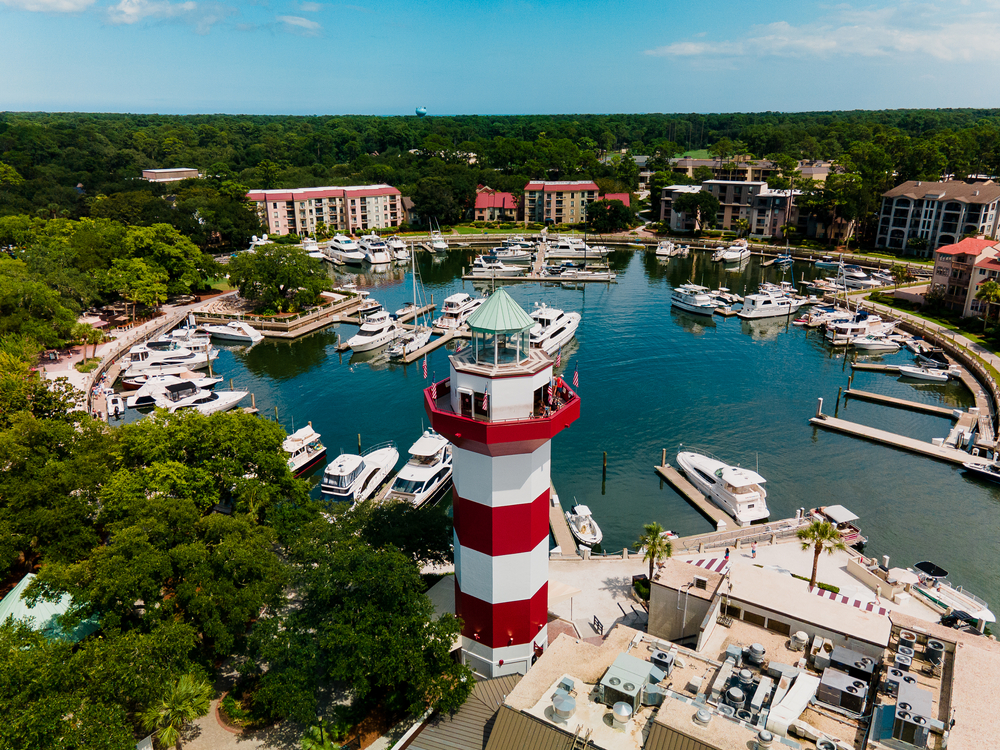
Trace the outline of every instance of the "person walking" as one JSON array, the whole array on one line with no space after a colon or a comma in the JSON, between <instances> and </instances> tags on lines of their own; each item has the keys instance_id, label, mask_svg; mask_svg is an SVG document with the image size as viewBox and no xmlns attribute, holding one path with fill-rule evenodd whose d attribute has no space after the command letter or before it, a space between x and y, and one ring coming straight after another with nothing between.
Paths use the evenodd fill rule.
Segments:
<instances>
[{"instance_id":1,"label":"person walking","mask_svg":"<svg viewBox=\"0 0 1000 750\"><path fill-rule=\"evenodd\" d=\"M730 555L730 549L727 547L725 550L724 560L728 562Z\"/></svg>"},{"instance_id":2,"label":"person walking","mask_svg":"<svg viewBox=\"0 0 1000 750\"><path fill-rule=\"evenodd\" d=\"M751 554L752 559L756 559L757 549L757 545L756 541L753 541L751 545L751 550L752 556Z\"/></svg>"}]
</instances>

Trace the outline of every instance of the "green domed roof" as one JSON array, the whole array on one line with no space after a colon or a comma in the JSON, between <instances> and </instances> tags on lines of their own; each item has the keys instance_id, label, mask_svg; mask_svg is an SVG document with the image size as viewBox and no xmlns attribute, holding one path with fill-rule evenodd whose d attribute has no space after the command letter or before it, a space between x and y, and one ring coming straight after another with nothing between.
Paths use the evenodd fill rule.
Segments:
<instances>
[{"instance_id":1,"label":"green domed roof","mask_svg":"<svg viewBox=\"0 0 1000 750\"><path fill-rule=\"evenodd\" d=\"M504 289L500 288L488 297L486 301L468 318L468 325L474 331L482 333L516 333L530 329L536 323L509 295Z\"/></svg>"}]
</instances>

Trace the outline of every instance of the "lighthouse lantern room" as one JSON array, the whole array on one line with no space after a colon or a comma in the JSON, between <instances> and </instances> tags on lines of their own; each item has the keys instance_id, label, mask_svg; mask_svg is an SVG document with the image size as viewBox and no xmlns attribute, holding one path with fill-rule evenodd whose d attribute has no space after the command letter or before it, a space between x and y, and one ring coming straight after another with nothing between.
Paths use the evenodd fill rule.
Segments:
<instances>
[{"instance_id":1,"label":"lighthouse lantern room","mask_svg":"<svg viewBox=\"0 0 1000 750\"><path fill-rule=\"evenodd\" d=\"M450 377L425 389L425 406L435 430L453 442L454 496L455 613L462 619L462 661L485 677L526 672L535 657L547 647L550 474L550 440L579 417L579 397L560 380L553 377L553 359L528 344L533 320L502 288L491 295L469 318L472 344L450 357Z\"/></svg>"}]
</instances>

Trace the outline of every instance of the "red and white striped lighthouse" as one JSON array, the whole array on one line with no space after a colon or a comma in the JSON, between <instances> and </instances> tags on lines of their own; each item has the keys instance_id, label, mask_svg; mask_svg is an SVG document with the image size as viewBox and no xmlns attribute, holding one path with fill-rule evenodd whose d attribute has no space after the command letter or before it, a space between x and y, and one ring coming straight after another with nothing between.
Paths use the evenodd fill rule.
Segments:
<instances>
[{"instance_id":1,"label":"red and white striped lighthouse","mask_svg":"<svg viewBox=\"0 0 1000 750\"><path fill-rule=\"evenodd\" d=\"M553 381L553 360L541 350L530 349L528 332L535 321L500 288L469 319L473 345L450 357L450 378L425 389L425 405L435 430L454 444L454 540L456 579L456 614L462 618L462 660L480 674L489 677L528 671L534 656L547 647L547 618L550 480L550 440L579 416L579 398L561 381Z\"/></svg>"}]
</instances>

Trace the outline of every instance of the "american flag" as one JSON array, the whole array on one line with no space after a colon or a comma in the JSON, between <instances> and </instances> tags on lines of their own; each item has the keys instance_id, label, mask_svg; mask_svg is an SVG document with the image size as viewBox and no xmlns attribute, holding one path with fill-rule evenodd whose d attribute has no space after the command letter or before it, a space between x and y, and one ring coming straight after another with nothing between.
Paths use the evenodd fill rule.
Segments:
<instances>
[{"instance_id":1,"label":"american flag","mask_svg":"<svg viewBox=\"0 0 1000 750\"><path fill-rule=\"evenodd\" d=\"M561 346L557 352L557 356L555 360L555 367L559 367L561 363Z\"/></svg>"},{"instance_id":2,"label":"american flag","mask_svg":"<svg viewBox=\"0 0 1000 750\"><path fill-rule=\"evenodd\" d=\"M576 368L574 371L573 382L574 389L579 387L579 376L578 371Z\"/></svg>"},{"instance_id":3,"label":"american flag","mask_svg":"<svg viewBox=\"0 0 1000 750\"><path fill-rule=\"evenodd\" d=\"M423 369L423 378L426 380L428 372L427 359L426 357L424 358L422 367Z\"/></svg>"},{"instance_id":4,"label":"american flag","mask_svg":"<svg viewBox=\"0 0 1000 750\"><path fill-rule=\"evenodd\" d=\"M554 393L554 387L551 379L547 390L548 399L550 403L553 401Z\"/></svg>"},{"instance_id":5,"label":"american flag","mask_svg":"<svg viewBox=\"0 0 1000 750\"><path fill-rule=\"evenodd\" d=\"M484 392L482 402L482 409L484 413L488 411L488 399L489 397L488 392Z\"/></svg>"},{"instance_id":6,"label":"american flag","mask_svg":"<svg viewBox=\"0 0 1000 750\"><path fill-rule=\"evenodd\" d=\"M430 390L431 390L431 397L432 401L436 401L437 399L437 392L436 383L432 382Z\"/></svg>"}]
</instances>

